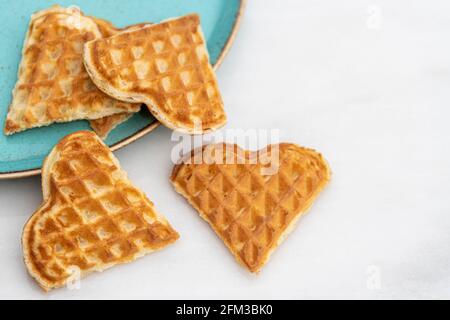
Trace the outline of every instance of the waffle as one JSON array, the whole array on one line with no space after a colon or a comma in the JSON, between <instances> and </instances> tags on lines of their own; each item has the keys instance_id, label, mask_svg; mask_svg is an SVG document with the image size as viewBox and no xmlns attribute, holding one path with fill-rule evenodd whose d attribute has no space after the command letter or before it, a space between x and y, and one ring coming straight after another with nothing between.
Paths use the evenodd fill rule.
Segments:
<instances>
[{"instance_id":1,"label":"waffle","mask_svg":"<svg viewBox=\"0 0 450 320\"><path fill-rule=\"evenodd\" d=\"M138 102L146 104L152 114L164 125L175 130L192 134L209 132L223 126L227 120L214 72L210 64L205 42L201 29L199 17L193 14L128 32L124 32L106 39L99 39L86 43L84 50L84 62L87 70L96 86L116 99L128 102Z\"/></svg>"},{"instance_id":2,"label":"waffle","mask_svg":"<svg viewBox=\"0 0 450 320\"><path fill-rule=\"evenodd\" d=\"M116 114L98 119L90 121L90 125L92 129L96 132L99 137L105 140L110 132L120 124L131 118L135 114L130 112L125 112L127 113L122 113Z\"/></svg>"},{"instance_id":3,"label":"waffle","mask_svg":"<svg viewBox=\"0 0 450 320\"><path fill-rule=\"evenodd\" d=\"M258 153L243 150L235 145L215 144L195 150L174 167L171 180L177 192L184 196L189 202L212 227L238 261L251 272L258 272L268 260L271 254L293 228L296 222L309 208L330 179L330 170L326 162L320 154L312 150L303 148L293 144L272 145Z\"/></svg>"},{"instance_id":4,"label":"waffle","mask_svg":"<svg viewBox=\"0 0 450 320\"><path fill-rule=\"evenodd\" d=\"M129 262L155 250L162 248L178 239L178 234L161 215L157 213L151 201L137 188L132 184L112 153L95 133L88 131L80 131L67 136L58 143L45 160L42 171L43 203L25 225L22 238L24 259L28 270L43 289L48 290L63 286L69 282L76 269L82 277L93 271L101 271L118 264Z\"/></svg>"},{"instance_id":5,"label":"waffle","mask_svg":"<svg viewBox=\"0 0 450 320\"><path fill-rule=\"evenodd\" d=\"M134 112L123 112L125 113L120 113L94 120L90 120L91 127L102 139L106 139L109 133L120 124L131 118ZM125 30L129 31L141 28L150 24L148 23L143 23L130 26L123 29L116 28L115 26L108 21L95 17L91 17L97 25L101 33L104 38L109 37Z\"/></svg>"},{"instance_id":6,"label":"waffle","mask_svg":"<svg viewBox=\"0 0 450 320\"><path fill-rule=\"evenodd\" d=\"M125 103L112 98L100 91L92 82L83 65L82 58L83 45L87 41L101 38L102 34L94 20L83 15L77 7L64 8L56 6L32 15L22 52L22 60L19 67L18 80L13 91L13 96L5 124L4 132L8 135L31 128L43 126L56 122L66 122L81 119L95 119L122 112L136 112L140 109L140 104Z\"/></svg>"}]
</instances>

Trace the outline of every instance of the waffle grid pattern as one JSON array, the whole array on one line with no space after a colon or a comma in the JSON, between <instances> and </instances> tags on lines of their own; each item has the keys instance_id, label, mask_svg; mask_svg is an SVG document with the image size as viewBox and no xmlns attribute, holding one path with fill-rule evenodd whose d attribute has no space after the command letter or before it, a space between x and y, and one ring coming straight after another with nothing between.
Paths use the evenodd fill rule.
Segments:
<instances>
[{"instance_id":1,"label":"waffle grid pattern","mask_svg":"<svg viewBox=\"0 0 450 320\"><path fill-rule=\"evenodd\" d=\"M167 222L156 214L151 203L144 194L130 184L125 175L115 164L109 151L90 135L83 141L79 139L66 143L62 148L60 158L55 162L50 180L51 199L50 206L41 211L34 224L32 231L31 249L34 257L34 262L42 276L50 281L63 283L70 275L70 266L76 266L83 272L99 270L118 263L131 261L145 253L161 248L177 239L178 235Z\"/></svg>"},{"instance_id":2,"label":"waffle grid pattern","mask_svg":"<svg viewBox=\"0 0 450 320\"><path fill-rule=\"evenodd\" d=\"M136 105L136 110L129 112L119 113L93 120L90 120L90 126L101 138L105 140L111 131L115 128L120 124L126 121L132 117L138 108ZM105 38L110 37L120 32L127 30L133 30L141 28L149 24L150 23L142 23L134 25L129 26L123 29L119 29L117 28L109 22L99 18L91 17L97 25L104 39Z\"/></svg>"},{"instance_id":3,"label":"waffle grid pattern","mask_svg":"<svg viewBox=\"0 0 450 320\"><path fill-rule=\"evenodd\" d=\"M327 169L321 158L311 151L292 145L281 145L280 150L280 157L278 171L275 175L263 175L261 169L265 167L261 163L251 164L247 161L243 164L183 164L178 172L171 178L175 185L179 187L188 199L214 229L237 258L242 263L253 272L258 271L266 261L272 249L276 247L280 238L296 217L310 205L310 201L315 192L327 181ZM233 154L235 162L238 156L236 147L231 148L227 145L226 149ZM251 153L246 151L244 155L247 160L251 157ZM272 151L270 147L267 151L268 155ZM222 144L215 147L222 148Z\"/></svg>"},{"instance_id":4,"label":"waffle grid pattern","mask_svg":"<svg viewBox=\"0 0 450 320\"><path fill-rule=\"evenodd\" d=\"M93 53L97 70L114 88L129 95L135 93L140 96L145 95L164 117L184 126L193 127L199 124L205 127L211 127L225 121L225 116L222 102L214 72L210 64L205 43L197 15L191 15L147 27L131 32L126 32L110 38L93 42L91 50ZM139 101L147 104L147 101Z\"/></svg>"},{"instance_id":5,"label":"waffle grid pattern","mask_svg":"<svg viewBox=\"0 0 450 320\"><path fill-rule=\"evenodd\" d=\"M119 112L139 110L139 106L118 101L109 97L98 89L92 82L83 65L82 54L83 47L85 42L102 36L93 20L69 9L55 8L42 15L36 14L37 18L31 19L29 32L25 43L23 55L17 82L5 127L5 133L9 134L30 128L46 125L55 122L63 122L81 119L94 119Z\"/></svg>"}]
</instances>

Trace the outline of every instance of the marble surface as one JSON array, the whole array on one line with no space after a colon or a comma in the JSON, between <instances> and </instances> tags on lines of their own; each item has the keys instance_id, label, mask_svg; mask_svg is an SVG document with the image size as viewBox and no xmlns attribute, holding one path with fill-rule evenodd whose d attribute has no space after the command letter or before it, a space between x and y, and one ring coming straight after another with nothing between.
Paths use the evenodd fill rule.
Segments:
<instances>
[{"instance_id":1,"label":"marble surface","mask_svg":"<svg viewBox=\"0 0 450 320\"><path fill-rule=\"evenodd\" d=\"M20 238L23 224L41 202L40 177L0 182L0 298L64 299L123 298L167 299L172 298L288 298L450 298L450 201L447 193L450 188L450 46L447 40L450 30L450 2L443 0L398 0L296 1L250 0L236 42L217 73L230 120L225 129L280 129L281 139L315 148L323 153L333 169L333 180L309 213L280 247L259 276L250 275L236 263L223 244L185 201L173 191L168 179L172 166L170 155L175 142L171 140L171 131L162 127L116 153L132 180L145 191L181 234L181 239L174 245L128 265L116 267L84 279L79 290L60 289L45 295L27 274L22 261Z\"/></svg>"}]
</instances>

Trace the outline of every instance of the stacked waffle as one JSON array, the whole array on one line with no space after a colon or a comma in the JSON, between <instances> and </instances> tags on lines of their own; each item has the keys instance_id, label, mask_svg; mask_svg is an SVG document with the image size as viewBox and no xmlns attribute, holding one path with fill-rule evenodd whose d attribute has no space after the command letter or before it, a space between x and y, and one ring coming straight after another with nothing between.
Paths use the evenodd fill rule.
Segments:
<instances>
[{"instance_id":1,"label":"stacked waffle","mask_svg":"<svg viewBox=\"0 0 450 320\"><path fill-rule=\"evenodd\" d=\"M128 119L145 103L153 115L164 124L173 129L190 133L201 133L219 128L227 121L214 72L210 64L198 15L191 15L171 20L158 24L141 24L118 30L110 23L101 19L86 16L76 7L64 8L56 6L32 15L28 31L25 39L17 81L5 123L4 133L8 135L36 127L46 126L54 123L85 119L90 121L93 129L103 138L118 124Z\"/></svg>"},{"instance_id":2,"label":"stacked waffle","mask_svg":"<svg viewBox=\"0 0 450 320\"><path fill-rule=\"evenodd\" d=\"M115 126L126 120L144 104L160 122L171 129L190 134L201 134L218 129L226 123L226 117L216 78L209 59L199 17L193 14L155 24L139 24L119 30L107 21L83 15L78 8L53 7L33 15L25 41L22 60L5 127L5 133L9 134L58 122L87 119L96 133L81 131L68 135L57 144L46 158L42 170L43 203L26 223L22 237L24 259L29 272L44 290L48 290L66 285L75 277L106 269L115 265L132 261L146 254L175 242L179 236L144 193L131 183L110 150L102 141ZM276 248L293 228L295 223L309 208L330 179L330 169L322 156L313 150L288 143L270 146L258 152L243 150L236 145L214 144L197 149L184 156L173 169L171 181L176 190L189 202L210 225L238 261L251 272L259 272Z\"/></svg>"}]
</instances>

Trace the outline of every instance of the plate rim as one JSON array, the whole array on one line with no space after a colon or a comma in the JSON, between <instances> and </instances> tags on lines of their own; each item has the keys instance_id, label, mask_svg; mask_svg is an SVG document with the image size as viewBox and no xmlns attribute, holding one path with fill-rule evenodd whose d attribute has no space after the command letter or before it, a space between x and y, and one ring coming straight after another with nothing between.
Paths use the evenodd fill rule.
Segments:
<instances>
[{"instance_id":1,"label":"plate rim","mask_svg":"<svg viewBox=\"0 0 450 320\"><path fill-rule=\"evenodd\" d=\"M224 58L230 49L236 37L238 29L239 29L244 11L246 6L247 0L239 0L239 8L237 12L231 32L225 44L220 53L216 62L213 67L215 71L222 63ZM146 135L151 132L155 129L160 125L159 121L155 120L149 124L135 133L121 140L110 146L111 151L115 151L122 148ZM13 179L23 178L27 177L34 176L41 174L41 168L34 168L25 170L4 172L0 173L0 180Z\"/></svg>"}]
</instances>

